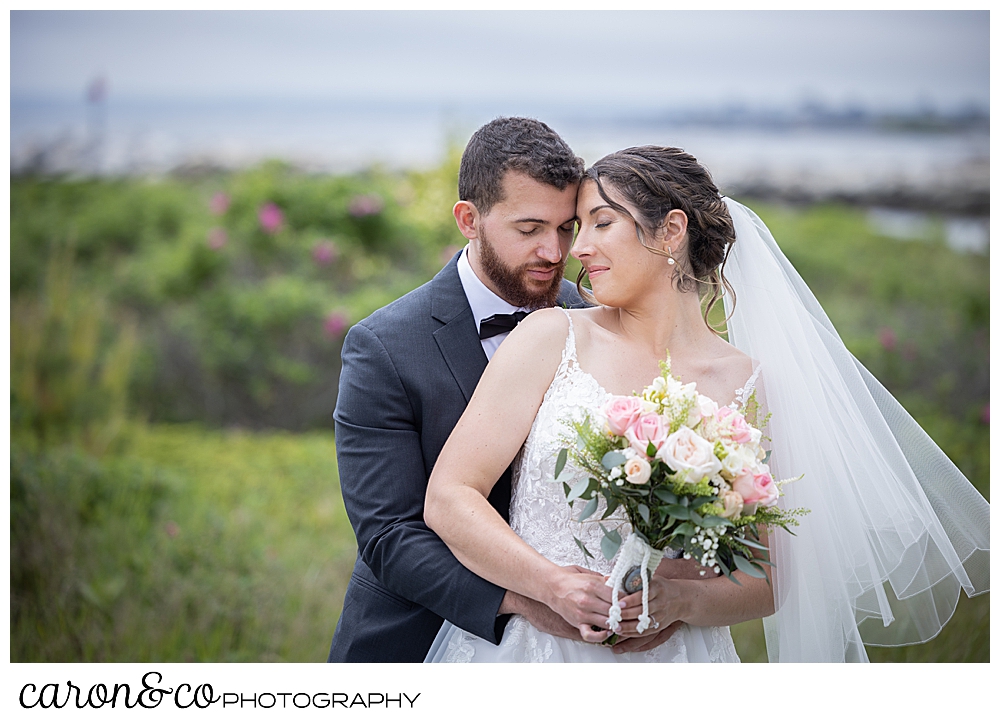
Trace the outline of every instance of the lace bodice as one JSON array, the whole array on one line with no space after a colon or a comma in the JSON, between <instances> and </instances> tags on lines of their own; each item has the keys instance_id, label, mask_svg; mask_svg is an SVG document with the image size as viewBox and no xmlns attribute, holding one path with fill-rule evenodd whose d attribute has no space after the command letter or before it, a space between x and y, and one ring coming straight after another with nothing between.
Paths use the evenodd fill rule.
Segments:
<instances>
[{"instance_id":1,"label":"lace bodice","mask_svg":"<svg viewBox=\"0 0 1000 723\"><path fill-rule=\"evenodd\" d=\"M572 439L572 430L564 422L569 419L582 420L586 414L595 414L610 396L592 376L581 369L576 358L575 332L570 318L568 335L559 366L539 408L528 436L514 464L510 518L511 528L531 546L559 565L577 564L609 575L614 565L600 554L600 543L603 533L595 520L582 523L576 521L586 502L576 500L572 509L567 503L562 484L554 481L554 466L559 450L567 445L566 438ZM575 475L569 486L588 475L574 466L570 458L565 467ZM580 539L596 558L587 558L574 541L574 536ZM623 513L618 513L604 522L606 526L619 524L625 520ZM606 511L606 504L602 498L597 519Z\"/></svg>"}]
</instances>

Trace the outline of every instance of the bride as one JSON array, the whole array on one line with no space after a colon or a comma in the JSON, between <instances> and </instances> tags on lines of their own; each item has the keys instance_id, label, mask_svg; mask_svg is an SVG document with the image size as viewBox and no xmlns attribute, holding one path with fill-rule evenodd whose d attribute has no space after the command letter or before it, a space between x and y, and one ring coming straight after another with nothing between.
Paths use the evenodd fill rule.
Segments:
<instances>
[{"instance_id":1,"label":"bride","mask_svg":"<svg viewBox=\"0 0 1000 723\"><path fill-rule=\"evenodd\" d=\"M465 412L438 458L428 485L424 517L466 567L494 583L547 604L578 629L584 643L542 633L520 616L513 616L498 647L445 622L428 655L428 662L655 662L739 662L727 626L763 616L771 661L868 661L863 644L898 645L924 642L937 634L953 612L961 589L971 596L989 590L989 505L885 389L849 354L814 297L780 251L762 222L747 208L720 196L707 171L680 149L645 146L610 154L590 168L578 195L579 233L572 250L589 276L597 307L577 310L549 309L532 313L496 352ZM600 558L585 560L573 537L598 550L602 531L596 523L579 523L553 475L556 452L565 445L563 419L597 412L610 394L625 395L648 385L668 352L673 374L722 405L742 406L752 394L773 415L766 433L772 440L770 466L778 477L805 476L785 489L782 506L809 509L794 537L779 531L769 542L775 567L769 580L736 574L742 585L714 575L681 581L654 575L649 585L650 640L667 626L675 631L663 643L642 652L616 654L606 644L611 590L603 583L613 564ZM509 528L486 500L494 482L516 455ZM622 620L614 632L635 637L642 592L622 598ZM708 326L708 309L722 296L727 305L729 344ZM613 516L604 524L625 523Z\"/></svg>"}]
</instances>

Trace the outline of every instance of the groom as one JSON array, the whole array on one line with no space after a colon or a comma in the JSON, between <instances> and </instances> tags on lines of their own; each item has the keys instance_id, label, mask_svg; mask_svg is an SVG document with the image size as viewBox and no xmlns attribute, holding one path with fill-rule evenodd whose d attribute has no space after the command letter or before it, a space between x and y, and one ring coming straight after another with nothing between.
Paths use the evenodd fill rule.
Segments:
<instances>
[{"instance_id":1,"label":"groom","mask_svg":"<svg viewBox=\"0 0 1000 723\"><path fill-rule=\"evenodd\" d=\"M458 227L470 243L429 282L351 327L343 347L339 393L334 418L342 495L360 549L330 651L329 662L422 662L444 619L497 644L511 612L523 614L537 627L562 636L579 638L575 630L545 606L498 587L467 570L422 520L426 483L441 448L463 412L493 352L526 311L557 304L583 305L573 285L561 278L576 224L576 191L583 174L583 162L548 125L526 118L500 118L485 125L472 136L460 162L459 200L453 211ZM510 468L494 487L489 501L506 520L510 498Z\"/></svg>"},{"instance_id":2,"label":"groom","mask_svg":"<svg viewBox=\"0 0 1000 723\"><path fill-rule=\"evenodd\" d=\"M486 640L498 643L511 613L521 613L540 630L579 640L579 633L547 606L496 586L467 570L422 520L427 480L444 443L464 410L493 352L526 312L551 305L583 306L574 286L562 278L576 220L576 198L584 163L546 124L527 118L499 118L478 129L464 150L459 173L459 200L453 211L459 230L470 242L432 280L353 326L344 340L338 400L334 414L338 463L343 499L357 539L359 551L330 650L329 662L422 662L444 618ZM492 505L507 520L511 493L509 467L488 497Z\"/></svg>"}]
</instances>

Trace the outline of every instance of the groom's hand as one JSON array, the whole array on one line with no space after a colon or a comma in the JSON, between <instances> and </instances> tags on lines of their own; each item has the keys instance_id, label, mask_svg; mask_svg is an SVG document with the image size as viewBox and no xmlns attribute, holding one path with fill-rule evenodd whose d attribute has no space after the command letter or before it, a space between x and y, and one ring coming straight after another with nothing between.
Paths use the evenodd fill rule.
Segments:
<instances>
[{"instance_id":1,"label":"groom's hand","mask_svg":"<svg viewBox=\"0 0 1000 723\"><path fill-rule=\"evenodd\" d=\"M636 637L626 637L612 647L612 651L616 654L638 652L644 652L659 646L668 640L684 622L676 621L665 628L658 630L652 635L646 634Z\"/></svg>"},{"instance_id":2,"label":"groom's hand","mask_svg":"<svg viewBox=\"0 0 1000 723\"><path fill-rule=\"evenodd\" d=\"M580 631L544 604L540 602L508 590L505 595L498 612L500 614L519 614L523 616L538 630L555 636L580 641L581 637Z\"/></svg>"}]
</instances>

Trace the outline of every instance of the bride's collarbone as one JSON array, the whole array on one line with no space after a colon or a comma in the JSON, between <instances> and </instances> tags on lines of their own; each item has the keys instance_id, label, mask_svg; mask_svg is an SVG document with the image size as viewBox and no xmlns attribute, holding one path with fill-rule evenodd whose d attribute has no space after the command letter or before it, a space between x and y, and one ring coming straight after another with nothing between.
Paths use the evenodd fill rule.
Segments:
<instances>
[{"instance_id":1,"label":"bride's collarbone","mask_svg":"<svg viewBox=\"0 0 1000 723\"><path fill-rule=\"evenodd\" d=\"M660 362L666 358L666 354L660 357L640 351L620 340L616 343L591 338L578 345L577 360L581 368L595 378L600 385L611 394L626 395L641 392L660 372ZM751 358L727 344L728 348L696 351L679 350L670 353L671 374L684 383L696 382L698 392L723 405L730 403L736 390L742 388L752 374L753 368Z\"/></svg>"}]
</instances>

